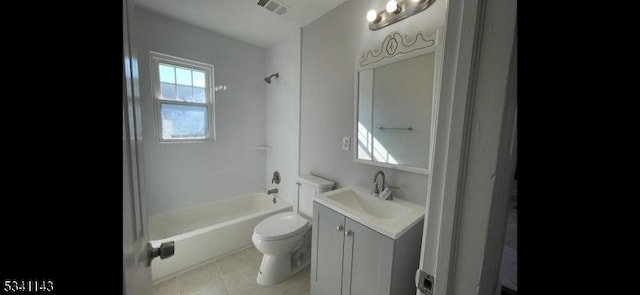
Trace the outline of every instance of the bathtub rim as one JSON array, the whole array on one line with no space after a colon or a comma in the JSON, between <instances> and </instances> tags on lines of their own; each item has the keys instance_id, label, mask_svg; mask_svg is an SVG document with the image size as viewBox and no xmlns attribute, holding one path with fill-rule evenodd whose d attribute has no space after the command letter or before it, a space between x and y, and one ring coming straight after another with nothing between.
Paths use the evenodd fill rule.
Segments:
<instances>
[{"instance_id":1,"label":"bathtub rim","mask_svg":"<svg viewBox=\"0 0 640 295\"><path fill-rule=\"evenodd\" d=\"M255 193L250 193L239 195L234 196L223 199L218 200L214 200L196 204L185 207L178 208L167 211L159 212L147 215L150 219L153 216L161 215L170 213L186 211L192 209L203 206L210 205L216 203L220 203L225 202L257 195L264 196L269 196L264 192L253 192ZM276 194L275 197L282 201L287 202Z\"/></svg>"},{"instance_id":2,"label":"bathtub rim","mask_svg":"<svg viewBox=\"0 0 640 295\"><path fill-rule=\"evenodd\" d=\"M185 239L196 235L201 234L239 222L245 221L265 214L266 211L261 210L248 215L244 215L231 219L216 223L179 234L160 239L150 240L149 241L153 247L159 247L163 242L184 240ZM201 204L160 213L159 214L180 211L215 203L242 198L258 195L268 195L265 193L251 193L232 197L222 200L218 200L202 203ZM293 211L293 205L278 196L274 196L278 199L277 204L282 207L268 211L268 212L283 211L281 212ZM283 205L280 205L282 201ZM154 230L150 230L150 232Z\"/></svg>"}]
</instances>

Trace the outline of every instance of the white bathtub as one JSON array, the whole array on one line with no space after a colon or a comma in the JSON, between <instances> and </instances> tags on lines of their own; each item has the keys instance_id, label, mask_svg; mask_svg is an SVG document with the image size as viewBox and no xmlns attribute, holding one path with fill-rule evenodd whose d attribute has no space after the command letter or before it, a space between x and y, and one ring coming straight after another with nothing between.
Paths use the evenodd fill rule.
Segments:
<instances>
[{"instance_id":1,"label":"white bathtub","mask_svg":"<svg viewBox=\"0 0 640 295\"><path fill-rule=\"evenodd\" d=\"M273 197L263 193L255 193L206 203L191 207L156 214L149 216L150 239L153 246L157 247L164 241L175 241L175 254L171 257L164 260L155 257L152 264L152 278L154 282L158 282L233 251L248 246L252 243L251 238L255 226L266 217L281 212L292 210L292 206L278 197L275 205L272 201Z\"/></svg>"}]
</instances>

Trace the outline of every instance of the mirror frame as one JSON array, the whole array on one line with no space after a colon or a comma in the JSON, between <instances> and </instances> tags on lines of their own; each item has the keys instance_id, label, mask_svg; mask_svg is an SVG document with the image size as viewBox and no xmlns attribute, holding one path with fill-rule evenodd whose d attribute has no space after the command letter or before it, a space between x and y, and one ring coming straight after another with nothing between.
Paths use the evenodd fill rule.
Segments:
<instances>
[{"instance_id":1,"label":"mirror frame","mask_svg":"<svg viewBox=\"0 0 640 295\"><path fill-rule=\"evenodd\" d=\"M430 32L419 31L411 36L406 35L395 31L386 36L382 42L373 49L365 51L362 55L356 58L355 74L354 101L354 112L353 135L354 142L353 155L354 161L358 163L428 175L433 162L433 153L435 145L434 141L437 124L437 114L440 98L440 90L442 66L443 62L442 41L442 29L440 28ZM423 168L397 164L391 164L369 160L364 160L358 159L358 127L359 79L360 72L423 55L435 52L434 77L430 133L428 163L428 168Z\"/></svg>"}]
</instances>

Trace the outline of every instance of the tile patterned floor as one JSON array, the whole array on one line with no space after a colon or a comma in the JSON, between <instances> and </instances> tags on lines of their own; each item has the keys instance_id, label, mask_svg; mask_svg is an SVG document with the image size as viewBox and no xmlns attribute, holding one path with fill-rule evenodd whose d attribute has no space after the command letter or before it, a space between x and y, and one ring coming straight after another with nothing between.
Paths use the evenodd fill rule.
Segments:
<instances>
[{"instance_id":1,"label":"tile patterned floor","mask_svg":"<svg viewBox=\"0 0 640 295\"><path fill-rule=\"evenodd\" d=\"M220 258L210 263L154 285L154 295L246 295L250 294L261 295L310 295L310 268L308 267L282 283L267 287L259 286L256 281L256 275L263 255L252 246Z\"/></svg>"}]
</instances>

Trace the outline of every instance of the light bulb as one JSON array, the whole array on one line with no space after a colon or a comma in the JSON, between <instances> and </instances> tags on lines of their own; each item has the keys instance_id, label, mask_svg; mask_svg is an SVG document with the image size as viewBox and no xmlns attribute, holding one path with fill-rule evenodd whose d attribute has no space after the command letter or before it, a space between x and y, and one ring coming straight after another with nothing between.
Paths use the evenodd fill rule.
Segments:
<instances>
[{"instance_id":1,"label":"light bulb","mask_svg":"<svg viewBox=\"0 0 640 295\"><path fill-rule=\"evenodd\" d=\"M397 11L398 7L398 5L396 1L395 0L391 0L387 2L386 7L386 11L390 13L393 13Z\"/></svg>"},{"instance_id":2,"label":"light bulb","mask_svg":"<svg viewBox=\"0 0 640 295\"><path fill-rule=\"evenodd\" d=\"M374 22L377 18L377 12L374 10L369 10L366 16L368 21L370 22Z\"/></svg>"}]
</instances>

